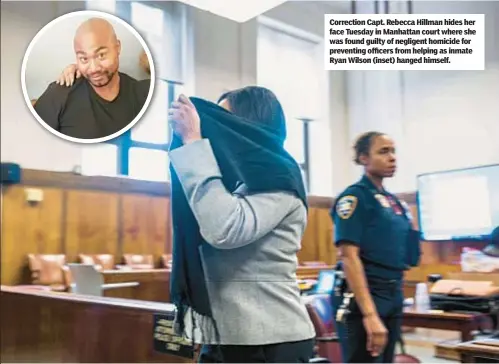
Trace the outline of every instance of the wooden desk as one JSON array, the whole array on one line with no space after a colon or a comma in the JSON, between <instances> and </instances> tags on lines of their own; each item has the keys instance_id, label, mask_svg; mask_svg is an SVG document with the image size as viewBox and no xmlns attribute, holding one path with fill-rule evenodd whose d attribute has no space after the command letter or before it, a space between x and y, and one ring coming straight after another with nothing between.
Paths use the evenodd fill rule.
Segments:
<instances>
[{"instance_id":1,"label":"wooden desk","mask_svg":"<svg viewBox=\"0 0 499 364\"><path fill-rule=\"evenodd\" d=\"M124 298L149 301L166 302L170 302L169 291L170 293L170 275L171 271L167 269L150 269L146 270L107 270L103 271L104 283L138 282L140 284L135 287L127 287L108 290L104 291L104 296L109 297Z\"/></svg>"},{"instance_id":2,"label":"wooden desk","mask_svg":"<svg viewBox=\"0 0 499 364\"><path fill-rule=\"evenodd\" d=\"M499 339L485 339L483 340L479 340L467 342L458 345L456 348L460 355L460 361L463 363L499 363Z\"/></svg>"},{"instance_id":3,"label":"wooden desk","mask_svg":"<svg viewBox=\"0 0 499 364\"><path fill-rule=\"evenodd\" d=\"M121 363L160 362L193 362L177 356L158 353L153 350L153 313L170 313L173 309L172 304L78 295L69 293L61 293L23 289L24 288L1 286L1 306L0 310L1 326L1 362L43 362L62 363L66 362Z\"/></svg>"},{"instance_id":4,"label":"wooden desk","mask_svg":"<svg viewBox=\"0 0 499 364\"><path fill-rule=\"evenodd\" d=\"M425 328L460 332L461 336L461 340L456 343L455 341L439 343L435 347L435 356L438 357L453 360L459 360L459 356L455 349L456 345L462 342L473 340L473 331L477 330L482 320L488 320L490 315L478 313L474 314L454 313L448 312L440 313L436 313L429 311L423 312L410 308L404 311L403 322L403 327Z\"/></svg>"},{"instance_id":5,"label":"wooden desk","mask_svg":"<svg viewBox=\"0 0 499 364\"><path fill-rule=\"evenodd\" d=\"M488 319L489 315L480 313L474 314L455 313L449 312L439 313L435 313L431 311L418 311L412 308L404 310L403 322L403 326L412 327L417 327L435 329L453 331L457 331L461 333L461 341L463 342L473 340L473 331L478 329L481 321Z\"/></svg>"}]
</instances>

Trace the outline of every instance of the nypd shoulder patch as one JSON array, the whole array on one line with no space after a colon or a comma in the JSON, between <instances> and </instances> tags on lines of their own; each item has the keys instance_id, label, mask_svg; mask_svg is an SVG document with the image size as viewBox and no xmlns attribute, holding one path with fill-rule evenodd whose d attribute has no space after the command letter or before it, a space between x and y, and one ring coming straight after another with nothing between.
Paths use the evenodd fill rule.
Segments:
<instances>
[{"instance_id":1,"label":"nypd shoulder patch","mask_svg":"<svg viewBox=\"0 0 499 364\"><path fill-rule=\"evenodd\" d=\"M346 196L341 197L336 206L336 211L339 217L343 219L347 219L351 217L355 210L357 206L357 202L358 200L356 196L348 195Z\"/></svg>"}]
</instances>

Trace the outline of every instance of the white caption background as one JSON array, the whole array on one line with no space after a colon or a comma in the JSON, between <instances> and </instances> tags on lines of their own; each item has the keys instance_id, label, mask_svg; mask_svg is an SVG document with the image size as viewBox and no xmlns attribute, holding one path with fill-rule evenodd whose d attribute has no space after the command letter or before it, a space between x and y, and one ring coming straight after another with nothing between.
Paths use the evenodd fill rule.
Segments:
<instances>
[{"instance_id":1,"label":"white caption background","mask_svg":"<svg viewBox=\"0 0 499 364\"><path fill-rule=\"evenodd\" d=\"M325 14L325 70L485 70L485 14Z\"/></svg>"}]
</instances>

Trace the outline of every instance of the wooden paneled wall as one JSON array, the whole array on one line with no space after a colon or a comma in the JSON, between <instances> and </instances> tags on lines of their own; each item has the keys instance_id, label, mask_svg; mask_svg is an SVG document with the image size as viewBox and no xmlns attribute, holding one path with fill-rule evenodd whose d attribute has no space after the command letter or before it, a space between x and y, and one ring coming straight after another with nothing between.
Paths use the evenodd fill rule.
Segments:
<instances>
[{"instance_id":1,"label":"wooden paneled wall","mask_svg":"<svg viewBox=\"0 0 499 364\"><path fill-rule=\"evenodd\" d=\"M309 224L304 238L302 251L299 256L302 260L322 260L332 265L336 260L336 250L332 243L332 237L334 233L334 226L329 215L329 212L334 202L334 198L318 197L313 196L309 198L309 204L313 207L310 212ZM463 247L470 247L480 249L484 248L486 243L474 241L457 241L437 242L423 241L421 246L422 252L422 257L420 266L412 269L406 273L405 278L410 281L425 281L429 274L442 274L445 278L449 272L461 272L460 261L460 255ZM398 198L405 200L410 207L412 215L416 220L416 225L419 224L415 193L406 193L402 194L398 194Z\"/></svg>"},{"instance_id":2,"label":"wooden paneled wall","mask_svg":"<svg viewBox=\"0 0 499 364\"><path fill-rule=\"evenodd\" d=\"M27 170L23 170L23 184L2 187L2 227L1 262L1 282L6 285L31 283L27 266L27 254L66 254L68 261L76 262L79 253L96 254L101 253L114 254L119 263L123 254L131 253L140 254L154 254L158 266L160 256L171 251L170 202L168 195L168 187L164 184L109 178L86 177L64 173ZM35 204L26 201L26 188L37 188L43 192L43 201Z\"/></svg>"},{"instance_id":3,"label":"wooden paneled wall","mask_svg":"<svg viewBox=\"0 0 499 364\"><path fill-rule=\"evenodd\" d=\"M126 253L153 254L158 265L161 254L171 253L171 230L169 188L168 184L116 178L79 176L74 174L31 170L23 170L22 184L2 187L1 283L8 285L30 283L27 265L27 253L46 254L65 253L70 261L76 261L79 253L95 254L100 253L114 254L118 260ZM309 221L299 254L299 261L323 261L332 265L336 260L336 250L333 244L333 226L329 213L334 199L322 197L310 197ZM459 255L463 246L483 247L483 244L468 242L461 243L451 242L440 243L424 242L422 266L408 273L412 280L424 279L427 273L440 273L446 270L459 271ZM37 188L43 190L43 201L32 205L26 201L26 188ZM417 216L414 194L399 195L412 207L415 218Z\"/></svg>"}]
</instances>

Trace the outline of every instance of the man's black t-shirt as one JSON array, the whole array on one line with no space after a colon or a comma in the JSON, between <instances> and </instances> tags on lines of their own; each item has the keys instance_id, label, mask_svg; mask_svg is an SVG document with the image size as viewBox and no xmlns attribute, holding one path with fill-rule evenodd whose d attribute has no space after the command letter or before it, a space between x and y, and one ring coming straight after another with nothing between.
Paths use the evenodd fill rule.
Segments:
<instances>
[{"instance_id":1,"label":"man's black t-shirt","mask_svg":"<svg viewBox=\"0 0 499 364\"><path fill-rule=\"evenodd\" d=\"M138 81L123 73L119 73L120 77L120 88L118 96L112 101L108 101L100 97L85 78L80 78L70 87L62 86L52 82L36 102L34 108L37 113L44 122L57 131L68 136L80 139L92 139L106 137L115 133L126 127L138 114L144 105L148 95L151 80Z\"/></svg>"}]
</instances>

